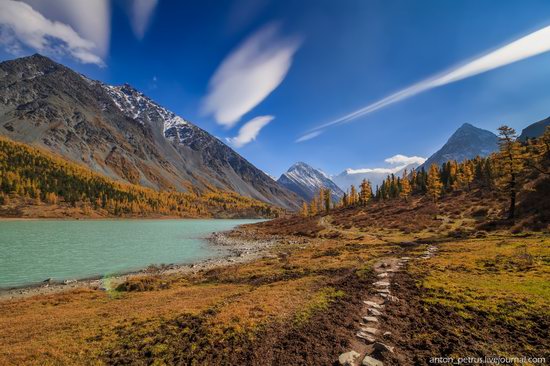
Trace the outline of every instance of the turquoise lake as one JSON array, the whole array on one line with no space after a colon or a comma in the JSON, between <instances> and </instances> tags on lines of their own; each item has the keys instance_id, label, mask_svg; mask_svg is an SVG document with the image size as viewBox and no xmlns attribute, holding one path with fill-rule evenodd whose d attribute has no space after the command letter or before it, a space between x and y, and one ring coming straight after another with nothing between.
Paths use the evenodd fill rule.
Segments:
<instances>
[{"instance_id":1,"label":"turquoise lake","mask_svg":"<svg viewBox=\"0 0 550 366\"><path fill-rule=\"evenodd\" d=\"M69 279L80 279L95 276L101 276L140 269L152 264L190 263L225 255L223 249L210 246L204 238L215 232L229 230L240 224L252 223L260 220L66 220L34 220L30 221L0 221L0 288L19 286L37 283L49 278L57 281Z\"/></svg>"}]
</instances>

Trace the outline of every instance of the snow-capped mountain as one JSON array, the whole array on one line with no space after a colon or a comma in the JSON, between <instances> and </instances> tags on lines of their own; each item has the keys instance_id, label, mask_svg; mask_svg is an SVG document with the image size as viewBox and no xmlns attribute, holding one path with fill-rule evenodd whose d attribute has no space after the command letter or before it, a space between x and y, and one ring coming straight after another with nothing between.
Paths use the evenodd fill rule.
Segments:
<instances>
[{"instance_id":1,"label":"snow-capped mountain","mask_svg":"<svg viewBox=\"0 0 550 366\"><path fill-rule=\"evenodd\" d=\"M0 63L0 133L12 139L39 146L115 179L158 189L205 192L214 189L233 191L237 193L288 208L296 208L299 198L293 193L277 183L222 142L204 130L161 106L129 85L111 86L92 80L39 54Z\"/></svg>"},{"instance_id":2,"label":"snow-capped mountain","mask_svg":"<svg viewBox=\"0 0 550 366\"><path fill-rule=\"evenodd\" d=\"M312 198L318 194L321 188L326 188L330 189L333 201L338 201L343 196L344 192L332 181L328 175L320 170L314 168L303 162L298 162L290 167L286 172L282 174L278 181L282 185L294 192L308 202L312 200Z\"/></svg>"},{"instance_id":3,"label":"snow-capped mountain","mask_svg":"<svg viewBox=\"0 0 550 366\"><path fill-rule=\"evenodd\" d=\"M368 180L371 184L373 191L377 185L380 186L384 179L389 175L393 174L400 177L405 169L410 172L419 166L419 163L412 163L410 164L404 165L392 168L376 168L354 169L348 169L337 175L332 177L332 179L341 189L345 191L349 190L351 185L354 185L357 189L364 179Z\"/></svg>"},{"instance_id":4,"label":"snow-capped mountain","mask_svg":"<svg viewBox=\"0 0 550 366\"><path fill-rule=\"evenodd\" d=\"M432 164L440 165L448 161L454 160L461 162L467 159L471 159L477 156L485 157L498 150L498 138L493 132L478 128L468 123L464 123L461 127L457 129L440 150L435 153L419 168L428 170Z\"/></svg>"}]
</instances>

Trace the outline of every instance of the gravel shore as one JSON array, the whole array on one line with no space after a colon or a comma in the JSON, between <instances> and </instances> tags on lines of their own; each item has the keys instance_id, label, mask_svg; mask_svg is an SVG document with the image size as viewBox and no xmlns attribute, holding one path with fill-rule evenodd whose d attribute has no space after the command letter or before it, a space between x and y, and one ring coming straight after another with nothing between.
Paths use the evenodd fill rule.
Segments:
<instances>
[{"instance_id":1,"label":"gravel shore","mask_svg":"<svg viewBox=\"0 0 550 366\"><path fill-rule=\"evenodd\" d=\"M130 277L138 275L142 276L151 275L167 275L193 273L214 268L245 263L262 257L268 253L269 249L277 243L276 239L258 240L240 231L241 237L232 232L213 233L206 239L212 246L212 250L222 250L225 254L220 257L208 259L192 263L178 264L171 264L159 266L152 265L141 270L108 277L108 281L103 277L97 277L74 280L56 281L49 279L41 283L20 287L5 289L0 289L0 301L42 295L48 295L78 289L86 288L96 290L105 291L106 287L123 282Z\"/></svg>"}]
</instances>

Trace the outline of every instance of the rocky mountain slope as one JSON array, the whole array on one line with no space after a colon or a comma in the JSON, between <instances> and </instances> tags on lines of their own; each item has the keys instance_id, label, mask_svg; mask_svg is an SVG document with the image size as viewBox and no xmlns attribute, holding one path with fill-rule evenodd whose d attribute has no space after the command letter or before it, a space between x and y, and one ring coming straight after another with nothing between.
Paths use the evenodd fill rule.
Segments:
<instances>
[{"instance_id":1,"label":"rocky mountain slope","mask_svg":"<svg viewBox=\"0 0 550 366\"><path fill-rule=\"evenodd\" d=\"M433 163L440 165L448 161L453 160L460 162L466 159L471 159L477 156L485 157L498 150L498 138L493 132L478 128L468 123L464 123L448 140L441 149L428 158L426 162L419 167L419 169L423 168L427 170Z\"/></svg>"},{"instance_id":2,"label":"rocky mountain slope","mask_svg":"<svg viewBox=\"0 0 550 366\"><path fill-rule=\"evenodd\" d=\"M311 201L314 196L318 194L321 188L327 188L331 190L332 197L333 201L337 201L342 197L344 193L325 173L302 162L298 162L290 167L287 172L283 173L278 180L279 183L294 192L308 202Z\"/></svg>"},{"instance_id":3,"label":"rocky mountain slope","mask_svg":"<svg viewBox=\"0 0 550 366\"><path fill-rule=\"evenodd\" d=\"M530 138L535 138L539 137L543 135L545 130L549 125L550 127L550 117L549 117L545 119L534 123L530 125L523 129L519 137L517 138L521 141L525 141Z\"/></svg>"},{"instance_id":4,"label":"rocky mountain slope","mask_svg":"<svg viewBox=\"0 0 550 366\"><path fill-rule=\"evenodd\" d=\"M44 148L113 178L154 188L183 191L197 190L204 191L215 189L228 190L287 208L294 208L298 199L296 195L274 181L226 145L205 131L162 107L129 85L111 86L87 78L41 55L35 55L0 63L0 133L12 139Z\"/></svg>"}]
</instances>

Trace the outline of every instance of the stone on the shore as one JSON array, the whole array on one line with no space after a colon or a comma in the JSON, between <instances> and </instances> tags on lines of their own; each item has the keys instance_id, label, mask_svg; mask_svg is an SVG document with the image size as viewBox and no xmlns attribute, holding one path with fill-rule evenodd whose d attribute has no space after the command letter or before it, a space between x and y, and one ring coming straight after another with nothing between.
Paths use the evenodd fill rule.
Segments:
<instances>
[{"instance_id":1,"label":"stone on the shore","mask_svg":"<svg viewBox=\"0 0 550 366\"><path fill-rule=\"evenodd\" d=\"M394 347L386 345L386 344L379 342L375 342L373 345L374 350L380 352L387 352L394 353Z\"/></svg>"},{"instance_id":2,"label":"stone on the shore","mask_svg":"<svg viewBox=\"0 0 550 366\"><path fill-rule=\"evenodd\" d=\"M378 319L376 317L372 316L364 316L363 319L365 322L373 322L377 323L378 321Z\"/></svg>"},{"instance_id":3,"label":"stone on the shore","mask_svg":"<svg viewBox=\"0 0 550 366\"><path fill-rule=\"evenodd\" d=\"M352 350L352 351L347 352L340 355L338 361L339 359L339 364L345 366L353 366L355 365L355 361L360 357L360 354Z\"/></svg>"},{"instance_id":4,"label":"stone on the shore","mask_svg":"<svg viewBox=\"0 0 550 366\"><path fill-rule=\"evenodd\" d=\"M362 366L383 366L383 362L378 360L374 358L366 355L362 362Z\"/></svg>"},{"instance_id":5,"label":"stone on the shore","mask_svg":"<svg viewBox=\"0 0 550 366\"><path fill-rule=\"evenodd\" d=\"M365 304L373 308L375 308L379 309L383 308L383 305L381 305L373 301L365 300L367 301L364 301Z\"/></svg>"}]
</instances>

